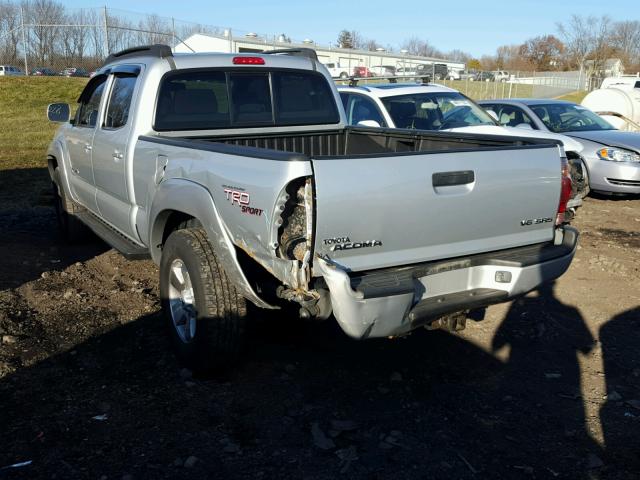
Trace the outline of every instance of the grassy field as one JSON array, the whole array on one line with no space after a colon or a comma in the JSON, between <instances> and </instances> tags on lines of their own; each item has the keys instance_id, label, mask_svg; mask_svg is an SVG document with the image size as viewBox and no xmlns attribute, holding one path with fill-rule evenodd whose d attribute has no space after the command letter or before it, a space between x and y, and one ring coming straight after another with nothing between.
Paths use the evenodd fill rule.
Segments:
<instances>
[{"instance_id":1,"label":"grassy field","mask_svg":"<svg viewBox=\"0 0 640 480\"><path fill-rule=\"evenodd\" d=\"M581 103L585 96L586 96L588 92L584 91L577 91L558 97L558 99L563 100L564 100L576 103Z\"/></svg>"},{"instance_id":2,"label":"grassy field","mask_svg":"<svg viewBox=\"0 0 640 480\"><path fill-rule=\"evenodd\" d=\"M19 169L46 166L46 149L58 125L48 121L46 117L46 108L49 103L62 102L70 103L73 108L79 95L87 80L80 78L59 78L55 77L23 78L0 77L0 147L0 170Z\"/></svg>"}]
</instances>

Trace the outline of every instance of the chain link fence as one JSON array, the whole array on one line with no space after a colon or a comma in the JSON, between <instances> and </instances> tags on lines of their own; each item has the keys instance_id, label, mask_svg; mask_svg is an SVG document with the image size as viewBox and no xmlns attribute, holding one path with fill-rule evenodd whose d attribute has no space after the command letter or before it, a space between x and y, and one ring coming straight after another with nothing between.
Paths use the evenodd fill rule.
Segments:
<instances>
[{"instance_id":1,"label":"chain link fence","mask_svg":"<svg viewBox=\"0 0 640 480\"><path fill-rule=\"evenodd\" d=\"M87 76L100 66L108 54L138 45L160 43L172 46L194 33L222 34L223 28L181 21L156 15L147 15L106 8L68 9L57 3L44 1L24 5L8 2L0 2L0 65L13 67L0 74L46 76L53 75L76 76Z\"/></svg>"}]
</instances>

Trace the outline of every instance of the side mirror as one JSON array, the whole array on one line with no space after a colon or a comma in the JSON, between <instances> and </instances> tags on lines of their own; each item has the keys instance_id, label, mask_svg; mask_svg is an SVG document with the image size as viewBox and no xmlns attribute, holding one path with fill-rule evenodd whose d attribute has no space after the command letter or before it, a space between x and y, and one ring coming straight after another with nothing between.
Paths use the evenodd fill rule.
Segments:
<instances>
[{"instance_id":1,"label":"side mirror","mask_svg":"<svg viewBox=\"0 0 640 480\"><path fill-rule=\"evenodd\" d=\"M70 115L70 108L69 104L65 103L55 103L48 105L47 111L47 117L49 121L60 123L65 123L69 121Z\"/></svg>"},{"instance_id":2,"label":"side mirror","mask_svg":"<svg viewBox=\"0 0 640 480\"><path fill-rule=\"evenodd\" d=\"M490 116L497 122L499 122L499 120L498 116L496 112L492 110L486 110L486 111L489 115Z\"/></svg>"},{"instance_id":3,"label":"side mirror","mask_svg":"<svg viewBox=\"0 0 640 480\"><path fill-rule=\"evenodd\" d=\"M380 128L381 126L377 121L373 120L362 120L357 123L357 126L362 126L369 127Z\"/></svg>"},{"instance_id":4,"label":"side mirror","mask_svg":"<svg viewBox=\"0 0 640 480\"><path fill-rule=\"evenodd\" d=\"M521 123L517 125L516 124L515 128L519 128L524 129L533 130L533 129L530 124L526 123Z\"/></svg>"}]
</instances>

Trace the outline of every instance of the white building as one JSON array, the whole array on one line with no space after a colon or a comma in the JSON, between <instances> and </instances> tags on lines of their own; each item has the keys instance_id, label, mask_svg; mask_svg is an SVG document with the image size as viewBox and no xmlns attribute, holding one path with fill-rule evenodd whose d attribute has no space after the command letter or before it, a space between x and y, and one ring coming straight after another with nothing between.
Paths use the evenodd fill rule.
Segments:
<instances>
[{"instance_id":1,"label":"white building","mask_svg":"<svg viewBox=\"0 0 640 480\"><path fill-rule=\"evenodd\" d=\"M414 67L419 64L429 65L436 64L444 64L448 66L449 70L458 71L464 70L466 64L435 58L418 56L392 52L387 52L383 50L371 51L325 47L317 45L312 40L306 40L302 43L294 43L286 42L284 36L262 37L252 34L235 38L229 30L222 35L204 34L193 34L175 46L174 51L178 53L201 52L220 52L227 53L260 52L266 50L303 47L312 48L317 52L318 58L321 63L335 63L353 73L353 68L357 66L375 67L380 65L408 68Z\"/></svg>"}]
</instances>

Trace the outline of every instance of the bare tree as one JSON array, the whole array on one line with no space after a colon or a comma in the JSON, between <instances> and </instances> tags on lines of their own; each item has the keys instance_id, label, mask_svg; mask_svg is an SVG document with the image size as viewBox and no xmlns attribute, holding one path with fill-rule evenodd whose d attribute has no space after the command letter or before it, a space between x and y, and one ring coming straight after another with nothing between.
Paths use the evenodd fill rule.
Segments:
<instances>
[{"instance_id":1,"label":"bare tree","mask_svg":"<svg viewBox=\"0 0 640 480\"><path fill-rule=\"evenodd\" d=\"M465 63L472 58L470 54L459 49L456 49L444 54L444 58L446 58L452 61L458 62Z\"/></svg>"},{"instance_id":2,"label":"bare tree","mask_svg":"<svg viewBox=\"0 0 640 480\"><path fill-rule=\"evenodd\" d=\"M600 17L575 15L575 13L567 24L558 23L557 28L559 33L563 39L567 55L566 60L569 67L583 68L587 59L593 60L593 69L597 71L601 70L607 57L611 52L611 20L608 16L604 15Z\"/></svg>"},{"instance_id":3,"label":"bare tree","mask_svg":"<svg viewBox=\"0 0 640 480\"><path fill-rule=\"evenodd\" d=\"M21 32L20 11L18 5L11 2L0 1L0 59L4 59L3 63L16 63L18 56L18 46Z\"/></svg>"},{"instance_id":4,"label":"bare tree","mask_svg":"<svg viewBox=\"0 0 640 480\"><path fill-rule=\"evenodd\" d=\"M426 40L422 40L417 37L411 37L410 39L403 41L402 48L407 50L409 54L428 57L444 57L443 53L432 45Z\"/></svg>"},{"instance_id":5,"label":"bare tree","mask_svg":"<svg viewBox=\"0 0 640 480\"><path fill-rule=\"evenodd\" d=\"M626 66L638 66L640 63L640 21L623 21L615 23L612 29L612 44L616 51L621 57Z\"/></svg>"},{"instance_id":6,"label":"bare tree","mask_svg":"<svg viewBox=\"0 0 640 480\"><path fill-rule=\"evenodd\" d=\"M34 0L26 4L24 9L26 18L32 26L29 30L32 49L31 53L37 63L43 65L49 62L54 55L56 50L56 44L59 39L60 28L51 27L50 25L60 25L64 24L65 16L65 7L61 4L53 0Z\"/></svg>"}]
</instances>

